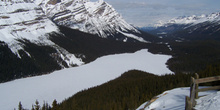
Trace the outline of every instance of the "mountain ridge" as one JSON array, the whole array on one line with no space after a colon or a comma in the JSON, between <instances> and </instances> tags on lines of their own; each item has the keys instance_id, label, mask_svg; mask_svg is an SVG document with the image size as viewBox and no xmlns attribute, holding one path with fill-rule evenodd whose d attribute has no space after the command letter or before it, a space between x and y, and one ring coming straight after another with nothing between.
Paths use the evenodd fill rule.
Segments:
<instances>
[{"instance_id":1,"label":"mountain ridge","mask_svg":"<svg viewBox=\"0 0 220 110\"><path fill-rule=\"evenodd\" d=\"M167 21L160 21L156 24L153 26L157 27L159 27L166 26L164 27L174 24L186 24L184 25L189 24L194 25L205 22L209 21L210 22L220 21L220 12L214 12L216 13L206 14L208 15L203 14L198 16L197 15L187 16L180 16Z\"/></svg>"},{"instance_id":2,"label":"mountain ridge","mask_svg":"<svg viewBox=\"0 0 220 110\"><path fill-rule=\"evenodd\" d=\"M220 12L217 12L207 15L202 14L204 15L197 16L193 15L194 16L188 16L178 17L170 20L166 22L160 23L156 25L154 26L156 27L145 27L139 29L150 33L161 38L170 38L179 42L180 41L187 40L185 41L196 40L203 40L212 39L219 40L220 30Z\"/></svg>"},{"instance_id":3,"label":"mountain ridge","mask_svg":"<svg viewBox=\"0 0 220 110\"><path fill-rule=\"evenodd\" d=\"M12 52L20 57L18 51L23 49L23 44L17 40L27 40L40 45L51 45L49 46L56 45L49 40L47 34L54 32L59 33L58 25L65 26L69 27L73 29L78 26L80 26L77 29L84 32L97 35L103 38L113 39L125 42L129 41L136 42L151 42L144 39L151 35L143 34L134 27L130 25L116 12L114 8L102 0L97 2L91 2L88 0L75 0L77 1L69 0L45 0L41 1L37 0L31 0L27 1L25 0L21 0L13 1L15 0L7 1L0 1L1 10L0 17L1 20L0 25L0 40L8 44ZM71 19L68 19L62 16L71 16ZM86 28L88 26L93 29ZM68 5L70 7L64 7ZM106 15L108 17L102 17ZM68 24L73 24L71 26ZM58 8L59 9L53 9Z\"/></svg>"},{"instance_id":4,"label":"mountain ridge","mask_svg":"<svg viewBox=\"0 0 220 110\"><path fill-rule=\"evenodd\" d=\"M60 58L67 63L69 63L66 65L75 65L73 64L80 65L84 63L79 60L82 60L75 57L75 56L57 45L49 39L49 33L60 33L58 28L56 24L55 24L45 16L43 11L42 11L40 7L31 2L18 1L16 2L1 2L1 9L0 36L1 34L0 40L6 43L13 53L19 57L21 60L21 56L19 52L21 50L25 52L31 59L31 54L24 50L26 45L25 42L35 44L39 46L47 46L51 47L55 49L57 53L61 55ZM60 67L65 67L62 63L58 65L62 66ZM71 62L70 60L72 60L75 59L75 62Z\"/></svg>"},{"instance_id":5,"label":"mountain ridge","mask_svg":"<svg viewBox=\"0 0 220 110\"><path fill-rule=\"evenodd\" d=\"M121 41L126 41L127 38L133 39L142 42L148 42L139 36L135 34L137 34L141 35L141 32L137 30L137 29L126 22L119 13L117 13L113 7L106 2L102 0L100 0L96 2L91 2L88 0L68 0L56 1L52 3L50 2L54 0L36 0L35 3L42 7L42 8L47 16L55 22L56 24L65 26L69 27L73 29L77 29L84 32L97 35L103 38L109 38L109 37L117 40L121 40L117 38L117 34L122 34L127 37L122 37Z\"/></svg>"}]
</instances>

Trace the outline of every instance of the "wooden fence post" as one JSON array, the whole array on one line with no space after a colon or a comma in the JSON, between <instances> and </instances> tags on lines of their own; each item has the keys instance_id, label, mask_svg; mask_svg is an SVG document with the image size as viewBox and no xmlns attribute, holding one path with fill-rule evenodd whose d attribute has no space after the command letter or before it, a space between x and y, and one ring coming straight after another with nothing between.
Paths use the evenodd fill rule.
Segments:
<instances>
[{"instance_id":1,"label":"wooden fence post","mask_svg":"<svg viewBox=\"0 0 220 110\"><path fill-rule=\"evenodd\" d=\"M185 104L185 110L192 110L192 102L191 102L189 97L187 96L186 95Z\"/></svg>"},{"instance_id":2,"label":"wooden fence post","mask_svg":"<svg viewBox=\"0 0 220 110\"><path fill-rule=\"evenodd\" d=\"M192 76L191 78L191 82L190 93L190 100L192 104L193 108L196 104L195 97L195 80Z\"/></svg>"},{"instance_id":3,"label":"wooden fence post","mask_svg":"<svg viewBox=\"0 0 220 110\"><path fill-rule=\"evenodd\" d=\"M190 89L190 100L193 96L193 87L195 80L192 76L191 78L191 82Z\"/></svg>"},{"instance_id":4,"label":"wooden fence post","mask_svg":"<svg viewBox=\"0 0 220 110\"><path fill-rule=\"evenodd\" d=\"M198 87L200 83L204 83L216 81L220 81L220 76L216 76L204 78L199 78L199 75L197 74L195 74L195 80L192 76L191 78L190 93L190 98L188 97L186 97L185 108L185 110L192 110L193 108L194 106L195 108L196 103L195 99L198 99L198 92L206 91L211 90L216 90L220 89L220 86L216 86L205 88L198 89Z\"/></svg>"},{"instance_id":5,"label":"wooden fence post","mask_svg":"<svg viewBox=\"0 0 220 110\"><path fill-rule=\"evenodd\" d=\"M199 85L198 82L195 86L195 98L198 99L198 89ZM196 72L195 75L195 79L199 79L199 76Z\"/></svg>"}]
</instances>

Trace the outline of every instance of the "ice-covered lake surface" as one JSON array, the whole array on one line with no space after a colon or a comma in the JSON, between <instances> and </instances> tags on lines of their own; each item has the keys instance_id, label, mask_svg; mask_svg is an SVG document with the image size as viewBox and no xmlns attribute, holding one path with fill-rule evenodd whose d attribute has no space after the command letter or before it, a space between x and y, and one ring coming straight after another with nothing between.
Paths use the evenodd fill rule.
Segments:
<instances>
[{"instance_id":1,"label":"ice-covered lake surface","mask_svg":"<svg viewBox=\"0 0 220 110\"><path fill-rule=\"evenodd\" d=\"M50 103L51 104L55 98L59 102L69 97L82 90L93 87L114 79L118 77L125 72L133 69L140 70L148 72L155 74L160 75L168 73L172 73L167 67L166 62L172 56L153 54L149 53L147 49L143 49L138 51L134 53L128 53L112 55L105 56L101 57L94 61L90 63L77 67L69 68L53 72L50 74L45 75L26 78L19 79L12 81L0 84L0 110L11 110L18 107L18 102L19 104L20 100L24 108L30 109L37 99L42 105L43 101Z\"/></svg>"}]
</instances>

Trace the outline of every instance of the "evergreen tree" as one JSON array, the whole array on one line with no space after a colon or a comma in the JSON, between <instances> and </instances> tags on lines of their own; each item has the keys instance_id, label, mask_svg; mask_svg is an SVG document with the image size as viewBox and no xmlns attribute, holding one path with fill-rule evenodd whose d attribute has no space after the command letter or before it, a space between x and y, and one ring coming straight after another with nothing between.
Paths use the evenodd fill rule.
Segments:
<instances>
[{"instance_id":1,"label":"evergreen tree","mask_svg":"<svg viewBox=\"0 0 220 110\"><path fill-rule=\"evenodd\" d=\"M40 110L40 106L38 100L36 100L35 105L36 103L35 108L35 110Z\"/></svg>"},{"instance_id":2,"label":"evergreen tree","mask_svg":"<svg viewBox=\"0 0 220 110\"><path fill-rule=\"evenodd\" d=\"M32 104L32 109L30 110L35 110L33 105Z\"/></svg>"},{"instance_id":3,"label":"evergreen tree","mask_svg":"<svg viewBox=\"0 0 220 110\"><path fill-rule=\"evenodd\" d=\"M45 100L41 109L42 110L47 110L46 107L46 105Z\"/></svg>"},{"instance_id":4,"label":"evergreen tree","mask_svg":"<svg viewBox=\"0 0 220 110\"><path fill-rule=\"evenodd\" d=\"M51 109L47 102L45 104L45 100L44 103L41 109L42 110L51 110Z\"/></svg>"},{"instance_id":5,"label":"evergreen tree","mask_svg":"<svg viewBox=\"0 0 220 110\"><path fill-rule=\"evenodd\" d=\"M57 103L56 99L55 99L52 104L52 110L57 110Z\"/></svg>"},{"instance_id":6,"label":"evergreen tree","mask_svg":"<svg viewBox=\"0 0 220 110\"><path fill-rule=\"evenodd\" d=\"M19 110L23 110L23 108L21 102L19 102L18 109Z\"/></svg>"}]
</instances>

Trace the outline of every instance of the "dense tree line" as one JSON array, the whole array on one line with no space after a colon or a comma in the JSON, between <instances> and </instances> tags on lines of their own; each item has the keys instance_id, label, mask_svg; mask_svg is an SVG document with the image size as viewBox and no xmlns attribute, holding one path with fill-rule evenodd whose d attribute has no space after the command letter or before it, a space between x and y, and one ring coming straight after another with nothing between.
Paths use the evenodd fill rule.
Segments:
<instances>
[{"instance_id":1,"label":"dense tree line","mask_svg":"<svg viewBox=\"0 0 220 110\"><path fill-rule=\"evenodd\" d=\"M36 100L34 106L33 104L31 110L56 110L57 106L57 102L55 99L52 103L52 106L48 104L48 103L44 101L42 106L41 107L38 100ZM24 108L21 102L19 102L18 107L18 109L17 110L28 110L30 109L26 109L25 106ZM13 109L15 110L17 109Z\"/></svg>"},{"instance_id":2,"label":"dense tree line","mask_svg":"<svg viewBox=\"0 0 220 110\"><path fill-rule=\"evenodd\" d=\"M59 26L60 31L64 34L62 35L54 33L49 36L51 36L50 39L51 40L58 45L66 49L67 49L68 52L78 54L80 55L81 54L86 56L87 57L82 59L82 60L87 63L93 61L97 58L105 55L121 53L130 52L134 52L141 49L146 48L147 48L147 45L145 43L137 42L127 42L117 41L114 39L109 39L101 38L95 35L93 35L76 30L63 26Z\"/></svg>"},{"instance_id":3,"label":"dense tree line","mask_svg":"<svg viewBox=\"0 0 220 110\"><path fill-rule=\"evenodd\" d=\"M189 86L190 82L190 79L191 75L189 74L175 74L177 75L172 74L160 76L155 75L147 73L140 71L132 70L134 71L129 71L125 73L118 78L102 85L97 87L82 91L78 93L72 97L59 104L58 109L61 110L132 110L136 109L139 105L157 95L163 92L163 91L178 87L180 87Z\"/></svg>"},{"instance_id":4,"label":"dense tree line","mask_svg":"<svg viewBox=\"0 0 220 110\"><path fill-rule=\"evenodd\" d=\"M207 65L211 65L217 63L217 62L220 63L220 41L210 40L199 40L197 41L180 42L176 42L170 43L170 44L172 48L172 58L168 60L167 64L168 64L169 69L176 73L181 72L188 73L192 72L196 72L204 70L207 66Z\"/></svg>"},{"instance_id":5,"label":"dense tree line","mask_svg":"<svg viewBox=\"0 0 220 110\"><path fill-rule=\"evenodd\" d=\"M52 53L56 52L56 50L51 47L47 46L39 46L35 44L31 43L27 41L27 42L23 43L25 44L24 49L26 50L22 50L18 51L20 58L9 49L8 45L2 42L2 46L0 43L0 82L10 81L11 80L23 77L27 77L37 75L39 75L54 71L56 69L61 69L61 68L57 63L50 55ZM29 55L26 53L27 51L29 54Z\"/></svg>"}]
</instances>

